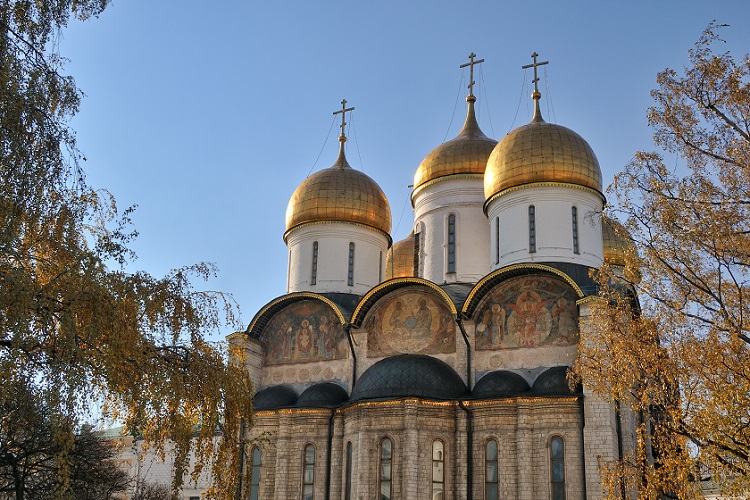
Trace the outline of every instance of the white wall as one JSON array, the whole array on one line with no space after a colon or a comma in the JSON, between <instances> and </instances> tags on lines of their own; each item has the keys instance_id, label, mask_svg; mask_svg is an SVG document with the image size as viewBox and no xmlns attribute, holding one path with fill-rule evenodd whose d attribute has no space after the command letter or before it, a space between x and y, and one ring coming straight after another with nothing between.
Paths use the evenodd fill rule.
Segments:
<instances>
[{"instance_id":1,"label":"white wall","mask_svg":"<svg viewBox=\"0 0 750 500\"><path fill-rule=\"evenodd\" d=\"M389 241L385 234L362 225L339 222L304 225L293 230L287 237L287 244L290 252L287 293L302 291L352 293L362 295L385 279L385 259ZM355 243L354 268L354 282L352 287L347 285L349 249L349 242ZM318 256L316 285L311 285L314 240L318 242Z\"/></svg>"},{"instance_id":2,"label":"white wall","mask_svg":"<svg viewBox=\"0 0 750 500\"><path fill-rule=\"evenodd\" d=\"M490 253L492 271L514 263L528 262L570 262L598 268L603 262L603 248L600 216L603 205L602 197L593 191L570 186L534 185L509 192L492 201L487 211L492 234ZM536 221L536 253L529 253L529 205L534 205ZM578 221L579 254L573 252L572 206L578 207ZM495 226L495 217L500 219L499 263L496 259L497 236Z\"/></svg>"},{"instance_id":3,"label":"white wall","mask_svg":"<svg viewBox=\"0 0 750 500\"><path fill-rule=\"evenodd\" d=\"M454 178L435 183L419 191L414 199L415 221L415 233L421 231L420 240L421 251L420 276L435 283L456 282L476 282L489 272L489 244L490 240L488 222L482 208L484 203L483 182L482 178ZM447 263L448 247L448 218L450 214L456 214L456 273L448 273Z\"/></svg>"}]
</instances>

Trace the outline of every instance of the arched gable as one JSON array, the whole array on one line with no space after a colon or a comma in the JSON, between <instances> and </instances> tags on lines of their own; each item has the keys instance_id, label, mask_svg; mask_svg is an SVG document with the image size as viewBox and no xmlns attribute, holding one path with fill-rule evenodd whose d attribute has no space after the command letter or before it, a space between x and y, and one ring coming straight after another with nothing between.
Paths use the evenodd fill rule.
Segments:
<instances>
[{"instance_id":1,"label":"arched gable","mask_svg":"<svg viewBox=\"0 0 750 500\"><path fill-rule=\"evenodd\" d=\"M286 294L272 301L258 312L247 329L247 333L265 344L263 362L264 366L304 363L348 358L349 348L344 327L346 323L344 316L336 304L322 295L306 292Z\"/></svg>"},{"instance_id":2,"label":"arched gable","mask_svg":"<svg viewBox=\"0 0 750 500\"><path fill-rule=\"evenodd\" d=\"M367 330L367 358L373 358L403 354L448 354L456 352L456 318L457 308L445 291L431 282L417 278L404 278L389 281L372 290L360 303L353 316L352 323Z\"/></svg>"},{"instance_id":3,"label":"arched gable","mask_svg":"<svg viewBox=\"0 0 750 500\"><path fill-rule=\"evenodd\" d=\"M578 313L576 301L584 295L574 281L559 270L542 266L512 266L516 269L506 268L490 275L472 291L465 307L474 321L475 331L475 347L477 351L548 346L568 346L577 343L579 334Z\"/></svg>"}]
</instances>

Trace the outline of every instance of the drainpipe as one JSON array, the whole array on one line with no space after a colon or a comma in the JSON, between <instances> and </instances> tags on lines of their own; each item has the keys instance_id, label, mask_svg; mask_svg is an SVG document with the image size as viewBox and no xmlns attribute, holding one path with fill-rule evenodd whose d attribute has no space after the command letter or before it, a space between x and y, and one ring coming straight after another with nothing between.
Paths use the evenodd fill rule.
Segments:
<instances>
[{"instance_id":1,"label":"drainpipe","mask_svg":"<svg viewBox=\"0 0 750 500\"><path fill-rule=\"evenodd\" d=\"M245 420L243 416L240 420L239 453L239 462L238 481L235 499L238 500L242 500L242 490L243 486L245 445L244 436L245 438Z\"/></svg>"},{"instance_id":2,"label":"drainpipe","mask_svg":"<svg viewBox=\"0 0 750 500\"><path fill-rule=\"evenodd\" d=\"M351 390L353 391L356 382L357 364L357 359L354 347L351 331L351 324L347 323L344 328L347 336L347 339L349 343L353 361L352 366L352 385Z\"/></svg>"},{"instance_id":3,"label":"drainpipe","mask_svg":"<svg viewBox=\"0 0 750 500\"><path fill-rule=\"evenodd\" d=\"M622 423L622 417L619 399L615 401L616 429L618 444L618 458L621 462L624 452L623 453L624 444L623 446ZM625 483L624 477L620 477L621 499L626 500Z\"/></svg>"},{"instance_id":4,"label":"drainpipe","mask_svg":"<svg viewBox=\"0 0 750 500\"><path fill-rule=\"evenodd\" d=\"M461 313L457 313L456 320L462 335L464 341L466 345L466 354L467 386L470 390L472 389L471 376L472 371L471 362L471 350L470 343L461 318Z\"/></svg>"},{"instance_id":5,"label":"drainpipe","mask_svg":"<svg viewBox=\"0 0 750 500\"><path fill-rule=\"evenodd\" d=\"M467 500L473 500L473 422L472 418L473 416L471 410L466 406L464 401L459 401L458 403L460 408L466 412L467 418L467 452L466 456L467 464Z\"/></svg>"},{"instance_id":6,"label":"drainpipe","mask_svg":"<svg viewBox=\"0 0 750 500\"><path fill-rule=\"evenodd\" d=\"M325 496L326 500L330 500L331 473L332 461L332 452L333 430L334 424L335 410L331 410L331 414L329 418L327 442L328 449L327 452L326 474L325 491Z\"/></svg>"},{"instance_id":7,"label":"drainpipe","mask_svg":"<svg viewBox=\"0 0 750 500\"><path fill-rule=\"evenodd\" d=\"M586 477L586 468L585 445L585 420L584 397L580 395L578 399L579 403L581 423L581 455L582 479L582 485L583 499L587 498Z\"/></svg>"}]
</instances>

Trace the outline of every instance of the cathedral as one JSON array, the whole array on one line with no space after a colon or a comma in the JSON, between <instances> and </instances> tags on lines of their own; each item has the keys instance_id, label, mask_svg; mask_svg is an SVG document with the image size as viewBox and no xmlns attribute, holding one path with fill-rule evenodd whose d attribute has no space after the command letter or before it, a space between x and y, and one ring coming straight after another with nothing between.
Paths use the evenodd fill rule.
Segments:
<instances>
[{"instance_id":1,"label":"cathedral","mask_svg":"<svg viewBox=\"0 0 750 500\"><path fill-rule=\"evenodd\" d=\"M572 129L545 121L540 110L537 54L533 54L534 119L497 141L483 134L476 119L473 75L475 54L466 65L471 71L465 124L457 137L434 148L416 168L411 196L414 218L412 232L402 241L391 241L391 207L376 181L349 165L345 152L346 101L342 101L340 151L332 166L311 174L294 191L287 207L284 240L288 248L287 294L274 298L256 313L246 331L230 335L255 383L254 415L246 437L252 444L247 457L250 499L470 499L569 500L602 498L599 468L633 448L635 422L633 416L589 393L585 385L572 387L566 373L575 360L580 333L586 330L597 288L588 271L601 265L623 266L627 243L601 214L605 202L600 165L590 145Z\"/></svg>"}]
</instances>

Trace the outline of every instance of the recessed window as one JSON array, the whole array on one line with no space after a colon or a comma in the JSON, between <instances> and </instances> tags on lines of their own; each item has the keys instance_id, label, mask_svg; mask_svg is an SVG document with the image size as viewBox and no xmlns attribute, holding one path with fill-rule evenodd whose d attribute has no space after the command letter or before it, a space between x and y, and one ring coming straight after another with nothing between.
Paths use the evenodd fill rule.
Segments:
<instances>
[{"instance_id":1,"label":"recessed window","mask_svg":"<svg viewBox=\"0 0 750 500\"><path fill-rule=\"evenodd\" d=\"M315 454L315 447L311 444L307 444L304 449L304 458L303 483L302 500L313 500L314 496L314 476Z\"/></svg>"},{"instance_id":2,"label":"recessed window","mask_svg":"<svg viewBox=\"0 0 750 500\"><path fill-rule=\"evenodd\" d=\"M381 441L380 448L380 454L378 479L378 489L380 493L379 500L391 500L392 496L392 456L393 458L392 442L389 438L385 438Z\"/></svg>"},{"instance_id":3,"label":"recessed window","mask_svg":"<svg viewBox=\"0 0 750 500\"><path fill-rule=\"evenodd\" d=\"M486 442L485 451L485 500L498 500L499 496L498 485L498 448L496 440L490 440Z\"/></svg>"},{"instance_id":4,"label":"recessed window","mask_svg":"<svg viewBox=\"0 0 750 500\"><path fill-rule=\"evenodd\" d=\"M575 254L579 254L579 247L578 224L578 218L577 207L573 206L572 209L572 225L573 247L573 251Z\"/></svg>"},{"instance_id":5,"label":"recessed window","mask_svg":"<svg viewBox=\"0 0 750 500\"><path fill-rule=\"evenodd\" d=\"M379 283L383 281L382 279L383 263L383 255L382 250L379 254L379 262L378 277L378 281Z\"/></svg>"},{"instance_id":6,"label":"recessed window","mask_svg":"<svg viewBox=\"0 0 750 500\"><path fill-rule=\"evenodd\" d=\"M316 285L317 275L318 253L318 241L314 241L313 244L312 263L312 267L310 285Z\"/></svg>"},{"instance_id":7,"label":"recessed window","mask_svg":"<svg viewBox=\"0 0 750 500\"><path fill-rule=\"evenodd\" d=\"M560 436L554 436L550 442L550 458L551 478L552 500L565 500L565 475L564 452L564 441Z\"/></svg>"},{"instance_id":8,"label":"recessed window","mask_svg":"<svg viewBox=\"0 0 750 500\"><path fill-rule=\"evenodd\" d=\"M495 222L495 262L499 264L500 256L500 222L499 217L496 217Z\"/></svg>"},{"instance_id":9,"label":"recessed window","mask_svg":"<svg viewBox=\"0 0 750 500\"><path fill-rule=\"evenodd\" d=\"M456 217L454 214L450 214L448 218L447 245L447 273L456 273Z\"/></svg>"},{"instance_id":10,"label":"recessed window","mask_svg":"<svg viewBox=\"0 0 750 500\"><path fill-rule=\"evenodd\" d=\"M419 277L420 259L420 251L421 233L415 233L414 238L414 245L413 268L413 277Z\"/></svg>"},{"instance_id":11,"label":"recessed window","mask_svg":"<svg viewBox=\"0 0 750 500\"><path fill-rule=\"evenodd\" d=\"M354 255L355 245L352 241L349 244L348 268L347 285L351 287L354 285Z\"/></svg>"},{"instance_id":12,"label":"recessed window","mask_svg":"<svg viewBox=\"0 0 750 500\"><path fill-rule=\"evenodd\" d=\"M444 464L445 460L444 455L444 445L442 441L437 440L433 442L432 461L432 499L443 499L444 495L445 477Z\"/></svg>"},{"instance_id":13,"label":"recessed window","mask_svg":"<svg viewBox=\"0 0 750 500\"><path fill-rule=\"evenodd\" d=\"M259 496L260 473L261 463L261 452L259 447L255 447L252 449L251 456L252 460L250 482L250 491L249 500L258 500Z\"/></svg>"},{"instance_id":14,"label":"recessed window","mask_svg":"<svg viewBox=\"0 0 750 500\"><path fill-rule=\"evenodd\" d=\"M346 465L345 488L345 500L351 500L352 496L352 466L353 454L352 443L348 441L346 451Z\"/></svg>"},{"instance_id":15,"label":"recessed window","mask_svg":"<svg viewBox=\"0 0 750 500\"><path fill-rule=\"evenodd\" d=\"M529 227L529 253L536 253L536 234L535 211L535 206L531 205L528 209Z\"/></svg>"}]
</instances>

